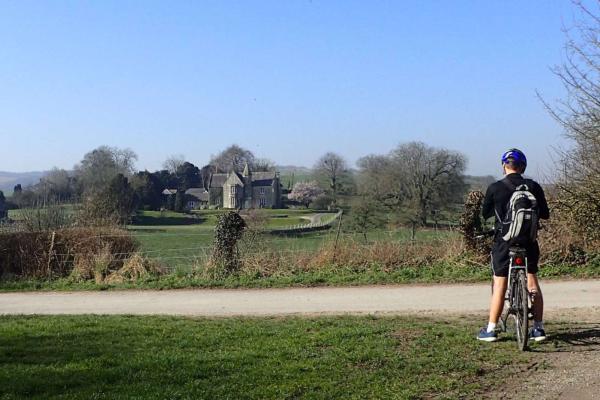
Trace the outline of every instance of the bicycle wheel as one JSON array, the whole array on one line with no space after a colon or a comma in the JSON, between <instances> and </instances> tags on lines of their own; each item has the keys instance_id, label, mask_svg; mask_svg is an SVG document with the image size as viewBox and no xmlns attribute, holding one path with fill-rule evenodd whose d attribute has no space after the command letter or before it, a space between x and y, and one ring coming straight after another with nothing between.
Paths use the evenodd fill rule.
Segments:
<instances>
[{"instance_id":1,"label":"bicycle wheel","mask_svg":"<svg viewBox=\"0 0 600 400\"><path fill-rule=\"evenodd\" d=\"M514 297L514 302L515 320L517 341L519 349L523 351L527 348L528 336L528 314L529 310L528 301L528 292L527 287L526 274L524 270L519 270L516 281Z\"/></svg>"}]
</instances>

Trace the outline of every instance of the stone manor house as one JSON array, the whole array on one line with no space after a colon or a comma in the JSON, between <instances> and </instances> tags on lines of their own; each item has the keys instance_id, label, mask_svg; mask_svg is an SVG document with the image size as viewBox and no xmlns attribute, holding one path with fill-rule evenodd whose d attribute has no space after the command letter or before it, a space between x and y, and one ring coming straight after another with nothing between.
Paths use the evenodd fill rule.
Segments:
<instances>
[{"instance_id":1,"label":"stone manor house","mask_svg":"<svg viewBox=\"0 0 600 400\"><path fill-rule=\"evenodd\" d=\"M186 191L186 204L189 209L196 209L202 206L214 208L237 209L262 208L282 208L282 191L279 174L275 172L252 172L247 163L242 174L234 171L227 173L218 173L212 174L206 188L191 188Z\"/></svg>"}]
</instances>

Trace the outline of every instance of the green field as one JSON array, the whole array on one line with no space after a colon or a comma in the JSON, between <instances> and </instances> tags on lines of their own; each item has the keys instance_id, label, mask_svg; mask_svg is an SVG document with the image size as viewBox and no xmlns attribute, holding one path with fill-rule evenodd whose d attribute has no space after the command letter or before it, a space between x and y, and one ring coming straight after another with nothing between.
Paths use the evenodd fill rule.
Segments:
<instances>
[{"instance_id":1,"label":"green field","mask_svg":"<svg viewBox=\"0 0 600 400\"><path fill-rule=\"evenodd\" d=\"M189 271L195 262L201 262L207 258L212 246L214 228L218 215L225 211L219 210L196 211L191 215L182 213L146 211L139 213L134 225L128 227L141 243L141 252L148 257L160 261L170 268L183 272ZM261 246L286 252L315 251L331 244L335 239L337 232L333 230L286 236L265 233L256 238ZM308 218L315 213L310 210L263 210L268 219L264 229L271 230L310 222ZM377 230L368 233L367 237L368 241L411 241L411 231L403 228L392 231ZM420 241L441 240L456 234L448 231L418 230L416 240ZM342 231L340 236L341 240L365 241L362 233Z\"/></svg>"},{"instance_id":2,"label":"green field","mask_svg":"<svg viewBox=\"0 0 600 400\"><path fill-rule=\"evenodd\" d=\"M209 253L213 242L213 233L218 215L227 211L217 210L207 210L205 211L195 211L192 215L172 212L162 212L148 211L140 212L134 224L128 227L139 241L141 245L141 252L148 257L162 262L173 269L182 270L190 270L195 261L203 261ZM322 245L323 234L306 235L300 238L287 238L269 234L261 234L258 240L272 248L291 250L310 249L314 250ZM308 218L315 213L309 210L263 210L264 214L268 217L264 229L271 230L310 222Z\"/></svg>"},{"instance_id":3,"label":"green field","mask_svg":"<svg viewBox=\"0 0 600 400\"><path fill-rule=\"evenodd\" d=\"M129 399L290 399L441 398L480 397L527 366L535 354L518 352L512 339L491 345L474 340L477 324L463 319L436 320L404 317L352 317L236 319L200 319L164 317L89 316L0 316L0 399ZM536 346L541 349L552 345Z\"/></svg>"}]
</instances>

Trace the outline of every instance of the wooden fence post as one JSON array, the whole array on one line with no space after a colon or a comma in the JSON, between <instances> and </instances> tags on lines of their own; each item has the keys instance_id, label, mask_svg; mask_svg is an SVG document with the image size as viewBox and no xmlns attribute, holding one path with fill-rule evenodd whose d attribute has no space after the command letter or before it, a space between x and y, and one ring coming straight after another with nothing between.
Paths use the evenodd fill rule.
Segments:
<instances>
[{"instance_id":1,"label":"wooden fence post","mask_svg":"<svg viewBox=\"0 0 600 400\"><path fill-rule=\"evenodd\" d=\"M55 238L56 233L53 230L51 237L50 247L49 249L48 256L47 269L47 273L48 279L52 277L51 263L53 252L54 252Z\"/></svg>"},{"instance_id":2,"label":"wooden fence post","mask_svg":"<svg viewBox=\"0 0 600 400\"><path fill-rule=\"evenodd\" d=\"M342 222L343 218L343 212L340 213L340 214L338 227L336 235L336 237L334 245L332 260L333 263L335 263L336 254L337 250L338 243L341 231Z\"/></svg>"}]
</instances>

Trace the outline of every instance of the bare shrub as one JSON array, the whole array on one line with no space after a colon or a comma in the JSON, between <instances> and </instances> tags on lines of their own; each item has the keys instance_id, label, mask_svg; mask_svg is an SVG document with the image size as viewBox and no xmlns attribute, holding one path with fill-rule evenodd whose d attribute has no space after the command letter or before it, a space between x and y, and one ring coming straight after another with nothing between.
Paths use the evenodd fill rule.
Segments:
<instances>
[{"instance_id":1,"label":"bare shrub","mask_svg":"<svg viewBox=\"0 0 600 400\"><path fill-rule=\"evenodd\" d=\"M600 246L600 231L598 227L600 223L600 130L599 126L600 104L600 42L598 38L600 34L600 16L598 12L598 5L585 5L579 1L573 1L577 9L576 19L572 28L565 30L566 37L564 62L554 68L554 72L564 88L567 96L551 105L542 99L548 111L564 128L565 136L571 141L568 150L559 151L559 161L557 165L557 194L554 211L560 213L561 223L569 226L573 235L579 237L580 247L598 250Z\"/></svg>"},{"instance_id":2,"label":"bare shrub","mask_svg":"<svg viewBox=\"0 0 600 400\"><path fill-rule=\"evenodd\" d=\"M164 274L165 271L164 267L157 262L149 260L138 253L136 253L125 261L120 269L112 272L104 279L104 282L109 283L115 283L132 282L151 276L158 276Z\"/></svg>"},{"instance_id":3,"label":"bare shrub","mask_svg":"<svg viewBox=\"0 0 600 400\"><path fill-rule=\"evenodd\" d=\"M73 224L73 219L70 213L64 206L58 205L50 205L46 207L25 208L20 210L20 224L24 230L31 232L48 231L66 228Z\"/></svg>"},{"instance_id":4,"label":"bare shrub","mask_svg":"<svg viewBox=\"0 0 600 400\"><path fill-rule=\"evenodd\" d=\"M110 271L119 269L127 258L136 251L139 246L135 240L127 231L110 228L71 228L48 232L28 232L6 233L0 234L0 276L13 276L25 278L44 278L66 276L70 275L78 279L92 279L96 277L105 276Z\"/></svg>"},{"instance_id":5,"label":"bare shrub","mask_svg":"<svg viewBox=\"0 0 600 400\"><path fill-rule=\"evenodd\" d=\"M364 271L377 267L389 272L406 267L414 267L431 265L440 262L468 263L469 259L464 257L464 247L460 238L450 238L443 241L413 242L385 241L377 241L366 244L362 241L346 240L339 242L337 246L332 243L326 245L316 251L291 251L268 249L258 252L243 254L241 258L241 272L247 275L258 277L289 276L299 272L316 271L327 269L343 270L357 272Z\"/></svg>"}]
</instances>

